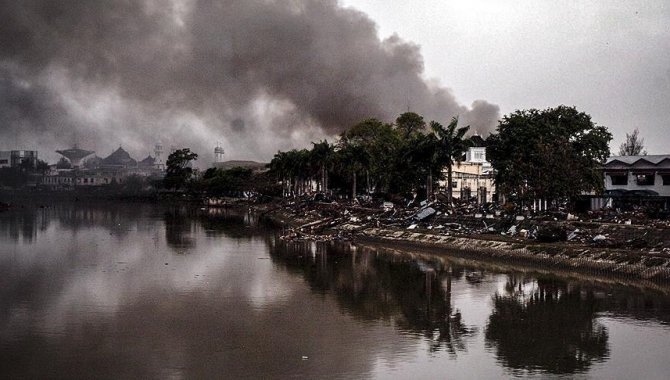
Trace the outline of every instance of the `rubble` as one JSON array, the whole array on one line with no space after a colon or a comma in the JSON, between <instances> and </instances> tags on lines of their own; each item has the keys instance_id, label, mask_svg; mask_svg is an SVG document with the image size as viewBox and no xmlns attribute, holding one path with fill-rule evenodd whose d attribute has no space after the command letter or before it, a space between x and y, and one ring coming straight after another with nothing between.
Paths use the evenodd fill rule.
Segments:
<instances>
[{"instance_id":1,"label":"rubble","mask_svg":"<svg viewBox=\"0 0 670 380\"><path fill-rule=\"evenodd\" d=\"M348 200L340 200L318 195L284 200L277 202L260 204L255 207L263 213L271 214L296 229L285 239L311 239L316 240L350 238L339 234L344 231L350 234L369 228L391 228L429 232L434 235L469 237L477 239L554 244L564 244L587 247L604 247L637 250L659 250L670 249L670 224L668 220L650 219L642 211L627 211L609 210L579 214L568 213L562 209L537 213L524 209L502 207L491 203L485 204L455 201L450 207L446 202L446 197L438 196L435 200L418 204L400 199L393 201L363 197L353 204Z\"/></svg>"}]
</instances>

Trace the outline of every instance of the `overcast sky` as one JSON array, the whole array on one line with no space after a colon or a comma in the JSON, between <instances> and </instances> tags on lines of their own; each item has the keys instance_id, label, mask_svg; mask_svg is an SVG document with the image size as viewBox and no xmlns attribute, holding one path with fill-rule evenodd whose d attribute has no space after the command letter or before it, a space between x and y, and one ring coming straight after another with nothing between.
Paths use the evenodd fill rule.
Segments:
<instances>
[{"instance_id":1,"label":"overcast sky","mask_svg":"<svg viewBox=\"0 0 670 380\"><path fill-rule=\"evenodd\" d=\"M670 7L663 1L424 0L420 1L378 0L147 0L125 1L95 0L72 2L49 0L0 0L0 149L38 149L41 157L53 162L59 157L54 151L77 144L104 157L121 145L138 160L152 153L154 143L160 140L165 147L189 147L200 154L202 167L211 162L217 140L226 149L225 159L269 160L277 150L308 147L312 141L333 137L363 118L374 117L390 122L407 108L445 124L454 115L484 135L493 130L499 117L519 109L554 107L565 103L591 115L595 123L608 127L613 134L612 151L616 152L626 133L638 127L650 154L670 153Z\"/></svg>"},{"instance_id":2,"label":"overcast sky","mask_svg":"<svg viewBox=\"0 0 670 380\"><path fill-rule=\"evenodd\" d=\"M390 0L343 0L343 4L362 10L377 22L382 37L395 33L420 45L425 61L425 76L440 79L442 84L452 89L457 99L467 104L475 99L484 99L500 106L501 114L507 114L517 109L553 107L560 104L573 105L590 115L597 124L607 126L613 134L612 150L615 154L626 133L638 128L650 154L670 154L670 1L619 1L479 0L430 0L412 1Z\"/></svg>"}]
</instances>

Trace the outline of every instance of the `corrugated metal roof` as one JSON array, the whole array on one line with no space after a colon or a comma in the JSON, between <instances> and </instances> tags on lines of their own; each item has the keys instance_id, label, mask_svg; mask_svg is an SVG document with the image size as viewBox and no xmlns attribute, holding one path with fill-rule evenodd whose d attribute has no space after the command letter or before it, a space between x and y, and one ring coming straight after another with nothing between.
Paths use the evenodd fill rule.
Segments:
<instances>
[{"instance_id":1,"label":"corrugated metal roof","mask_svg":"<svg viewBox=\"0 0 670 380\"><path fill-rule=\"evenodd\" d=\"M608 158L606 165L607 165L615 161L618 161L630 165L632 165L641 160L646 161L654 165L656 165L666 159L670 160L670 155L648 155L644 156L613 156Z\"/></svg>"}]
</instances>

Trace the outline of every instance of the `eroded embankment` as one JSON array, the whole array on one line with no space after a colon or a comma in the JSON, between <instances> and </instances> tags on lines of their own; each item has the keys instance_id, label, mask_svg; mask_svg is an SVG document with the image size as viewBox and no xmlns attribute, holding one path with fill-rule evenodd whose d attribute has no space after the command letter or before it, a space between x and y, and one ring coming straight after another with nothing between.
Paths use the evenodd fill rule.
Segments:
<instances>
[{"instance_id":1,"label":"eroded embankment","mask_svg":"<svg viewBox=\"0 0 670 380\"><path fill-rule=\"evenodd\" d=\"M393 229L369 228L356 232L354 241L360 243L374 243L401 249L420 249L437 254L463 256L473 259L493 261L517 265L559 269L605 276L609 275L627 278L637 278L657 282L670 282L670 257L664 254L582 246L555 244L529 244L510 241L490 240L473 237L460 237Z\"/></svg>"}]
</instances>

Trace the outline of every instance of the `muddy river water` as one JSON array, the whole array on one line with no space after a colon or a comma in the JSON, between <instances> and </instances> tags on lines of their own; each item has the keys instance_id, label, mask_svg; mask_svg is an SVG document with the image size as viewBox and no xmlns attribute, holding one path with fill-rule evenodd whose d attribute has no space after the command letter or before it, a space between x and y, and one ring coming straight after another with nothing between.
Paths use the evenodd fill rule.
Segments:
<instances>
[{"instance_id":1,"label":"muddy river water","mask_svg":"<svg viewBox=\"0 0 670 380\"><path fill-rule=\"evenodd\" d=\"M527 272L498 270L441 256L432 258L343 243L289 243L279 240L276 229L245 212L125 203L120 204L73 202L42 208L29 207L0 213L0 377L5 378L289 378L494 379L499 378L670 379L670 290L662 286L643 288Z\"/></svg>"}]
</instances>

